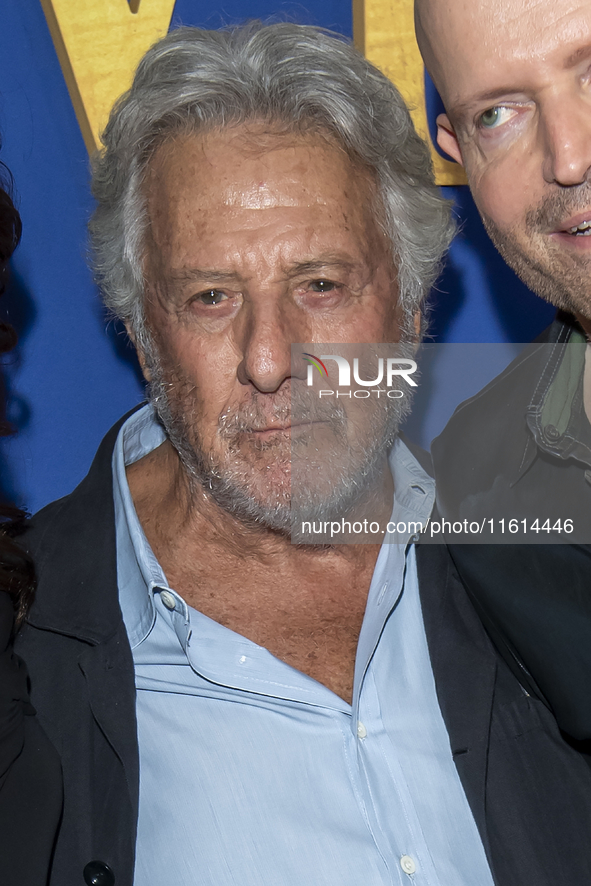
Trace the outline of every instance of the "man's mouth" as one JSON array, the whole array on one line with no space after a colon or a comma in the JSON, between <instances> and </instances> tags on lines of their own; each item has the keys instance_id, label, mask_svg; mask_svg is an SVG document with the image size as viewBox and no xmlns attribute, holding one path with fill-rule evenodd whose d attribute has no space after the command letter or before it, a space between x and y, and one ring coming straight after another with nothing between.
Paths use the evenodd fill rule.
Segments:
<instances>
[{"instance_id":1,"label":"man's mouth","mask_svg":"<svg viewBox=\"0 0 591 886\"><path fill-rule=\"evenodd\" d=\"M314 419L312 420L292 420L287 424L275 424L263 426L247 427L234 432L234 444L239 446L239 441L245 442L249 439L255 444L275 444L285 443L289 441L298 444L304 440L310 440L318 432L329 426L335 432L335 419Z\"/></svg>"},{"instance_id":2,"label":"man's mouth","mask_svg":"<svg viewBox=\"0 0 591 886\"><path fill-rule=\"evenodd\" d=\"M554 232L554 233L578 237L586 237L591 236L591 210L586 210L570 217L566 219L560 225Z\"/></svg>"},{"instance_id":3,"label":"man's mouth","mask_svg":"<svg viewBox=\"0 0 591 886\"><path fill-rule=\"evenodd\" d=\"M310 419L306 420L291 420L288 424L274 425L270 425L262 427L253 427L242 430L245 433L250 433L270 435L274 433L288 433L292 431L296 431L302 429L309 429L314 426L328 423L326 419Z\"/></svg>"},{"instance_id":4,"label":"man's mouth","mask_svg":"<svg viewBox=\"0 0 591 886\"><path fill-rule=\"evenodd\" d=\"M582 236L591 236L591 220L589 221L585 221L578 225L568 228L566 232L571 235Z\"/></svg>"},{"instance_id":5,"label":"man's mouth","mask_svg":"<svg viewBox=\"0 0 591 886\"><path fill-rule=\"evenodd\" d=\"M264 427L258 427L250 429L246 429L244 433L252 433L262 435L271 435L277 433L289 433L292 428L292 424L286 425L275 425Z\"/></svg>"},{"instance_id":6,"label":"man's mouth","mask_svg":"<svg viewBox=\"0 0 591 886\"><path fill-rule=\"evenodd\" d=\"M554 228L549 230L550 238L556 242L561 244L562 248L575 250L578 254L588 257L591 249L591 209L586 209L559 222Z\"/></svg>"}]
</instances>

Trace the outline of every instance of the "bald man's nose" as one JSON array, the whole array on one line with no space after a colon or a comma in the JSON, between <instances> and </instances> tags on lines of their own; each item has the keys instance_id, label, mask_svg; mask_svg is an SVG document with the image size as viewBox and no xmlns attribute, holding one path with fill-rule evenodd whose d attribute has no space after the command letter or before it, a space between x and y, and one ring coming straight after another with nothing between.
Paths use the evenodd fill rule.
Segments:
<instances>
[{"instance_id":1,"label":"bald man's nose","mask_svg":"<svg viewBox=\"0 0 591 886\"><path fill-rule=\"evenodd\" d=\"M251 383L261 392L272 392L277 390L285 380L291 377L291 343L297 340L293 324L284 316L279 305L273 300L250 306L242 331L240 345L242 352L242 359L238 368L238 379L243 384Z\"/></svg>"},{"instance_id":2,"label":"bald man's nose","mask_svg":"<svg viewBox=\"0 0 591 886\"><path fill-rule=\"evenodd\" d=\"M567 187L579 185L591 178L591 105L580 98L568 100L558 98L553 107L546 112L544 130L545 142L544 177L547 182Z\"/></svg>"}]
</instances>

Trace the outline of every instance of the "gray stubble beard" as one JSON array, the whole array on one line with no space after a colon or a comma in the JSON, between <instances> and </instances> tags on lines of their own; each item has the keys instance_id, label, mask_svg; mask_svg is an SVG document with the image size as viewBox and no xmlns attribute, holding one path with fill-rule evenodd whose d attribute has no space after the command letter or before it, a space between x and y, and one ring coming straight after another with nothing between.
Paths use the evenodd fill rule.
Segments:
<instances>
[{"instance_id":1,"label":"gray stubble beard","mask_svg":"<svg viewBox=\"0 0 591 886\"><path fill-rule=\"evenodd\" d=\"M328 520L346 515L352 511L357 500L376 482L386 466L387 455L396 438L400 424L410 411L411 396L398 399L383 399L379 408L373 412L367 436L358 441L355 453L347 446L345 464L339 466L329 484L329 494L321 493L317 484L310 478L296 476L297 495L293 496L290 486L269 487L264 501L251 489L252 465L246 463L233 466L216 462L212 455L205 452L198 435L198 410L194 386L163 366L156 344L151 338L144 353L151 380L147 392L168 438L178 455L189 485L190 495L201 488L225 511L247 526L271 530L285 536L291 535L292 527L306 520ZM237 435L261 414L256 397L241 413L225 414L220 417L218 433L227 440L229 453L239 451ZM341 406L325 407L323 417L331 423L335 436L346 443L346 413ZM298 403L298 397L294 395L293 403L284 396L274 411L276 419L286 418L294 407L304 414L312 408L317 418L318 408L308 403ZM305 439L291 448L301 473L305 474ZM353 456L359 462L351 469L350 460ZM413 345L400 346L411 353ZM291 459L289 480L293 478ZM336 471L333 463L329 470ZM258 393L258 397L270 396Z\"/></svg>"}]
</instances>

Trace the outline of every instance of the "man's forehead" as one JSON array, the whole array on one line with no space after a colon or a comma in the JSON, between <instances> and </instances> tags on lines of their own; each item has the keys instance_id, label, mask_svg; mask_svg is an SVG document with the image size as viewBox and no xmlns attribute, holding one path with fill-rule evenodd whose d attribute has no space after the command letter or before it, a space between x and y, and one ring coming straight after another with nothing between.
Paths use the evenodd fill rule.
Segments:
<instances>
[{"instance_id":1,"label":"man's forehead","mask_svg":"<svg viewBox=\"0 0 591 886\"><path fill-rule=\"evenodd\" d=\"M234 236L266 237L272 227L278 237L288 233L309 235L321 227L346 231L364 241L375 233L377 207L375 183L370 174L348 157L344 150L328 141L314 136L265 138L260 144L234 137L234 133L222 132L204 136L187 135L164 146L154 155L146 182L147 207L152 239L168 249L182 241L199 240L203 243Z\"/></svg>"},{"instance_id":2,"label":"man's forehead","mask_svg":"<svg viewBox=\"0 0 591 886\"><path fill-rule=\"evenodd\" d=\"M417 23L432 44L436 44L441 37L459 30L468 30L475 25L484 32L511 29L524 20L543 26L547 21L548 14L561 17L588 5L587 0L415 0L415 11ZM477 40L472 40L472 46L477 49Z\"/></svg>"},{"instance_id":3,"label":"man's forehead","mask_svg":"<svg viewBox=\"0 0 591 886\"><path fill-rule=\"evenodd\" d=\"M375 252L381 255L385 247L383 233L377 219L376 189L370 176L341 149L322 139L270 138L257 145L250 138L244 143L232 133L221 132L210 136L183 136L162 146L154 156L146 183L147 204L152 256L160 255L165 263L178 268L195 267L226 271L237 263L245 265L262 258L269 262L281 255L287 264L311 259L334 243L342 253L358 262Z\"/></svg>"},{"instance_id":4,"label":"man's forehead","mask_svg":"<svg viewBox=\"0 0 591 886\"><path fill-rule=\"evenodd\" d=\"M445 101L451 103L477 91L491 89L490 99L504 92L524 90L536 84L527 82L528 75L537 76L533 66L567 65L576 62L577 54L584 54L586 45L591 42L591 3L587 0L450 0L416 0L417 34L427 65ZM523 82L513 78L523 75Z\"/></svg>"},{"instance_id":5,"label":"man's forehead","mask_svg":"<svg viewBox=\"0 0 591 886\"><path fill-rule=\"evenodd\" d=\"M213 196L217 204L232 208L267 209L279 202L284 206L299 205L306 196L310 203L325 202L333 196L330 187L320 188L319 168L323 167L323 175L328 170L335 198L341 197L343 178L351 178L358 187L364 182L369 191L370 176L359 175L360 170L339 145L313 133L294 134L254 129L250 127L238 127L204 134L185 134L172 139L157 150L150 163L146 183L149 194L176 201L185 197L208 200Z\"/></svg>"}]
</instances>

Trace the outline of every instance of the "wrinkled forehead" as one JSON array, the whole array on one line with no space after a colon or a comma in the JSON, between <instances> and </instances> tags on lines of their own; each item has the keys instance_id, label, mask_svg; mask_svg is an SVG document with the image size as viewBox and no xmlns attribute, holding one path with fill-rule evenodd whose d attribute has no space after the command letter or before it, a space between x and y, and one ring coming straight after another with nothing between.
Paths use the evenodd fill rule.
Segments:
<instances>
[{"instance_id":1,"label":"wrinkled forehead","mask_svg":"<svg viewBox=\"0 0 591 886\"><path fill-rule=\"evenodd\" d=\"M340 200L349 191L357 203L362 195L374 195L375 177L352 157L333 139L311 132L305 134L274 132L261 127L241 126L211 131L204 134L183 134L165 143L156 150L148 166L145 184L147 191L164 193L168 199L183 197L189 194L199 202L221 204L230 207L265 208L278 202L289 205Z\"/></svg>"},{"instance_id":2,"label":"wrinkled forehead","mask_svg":"<svg viewBox=\"0 0 591 886\"><path fill-rule=\"evenodd\" d=\"M591 38L591 2L587 0L416 0L417 36L428 68L447 106L462 99L472 91L500 87L527 89L534 85L538 69L545 65L567 64L569 55ZM531 84L526 80L531 75Z\"/></svg>"},{"instance_id":3,"label":"wrinkled forehead","mask_svg":"<svg viewBox=\"0 0 591 886\"><path fill-rule=\"evenodd\" d=\"M149 164L144 185L151 241L168 255L184 251L187 243L208 242L217 236L252 232L261 234L275 224L277 232L307 230L314 226L336 225L365 239L373 237L379 227L377 191L373 177L341 148L329 140L309 134L297 136L236 128L211 132L205 135L182 135L160 146Z\"/></svg>"}]
</instances>

